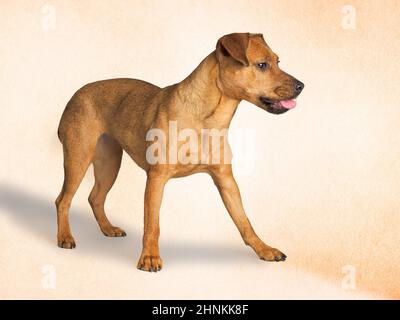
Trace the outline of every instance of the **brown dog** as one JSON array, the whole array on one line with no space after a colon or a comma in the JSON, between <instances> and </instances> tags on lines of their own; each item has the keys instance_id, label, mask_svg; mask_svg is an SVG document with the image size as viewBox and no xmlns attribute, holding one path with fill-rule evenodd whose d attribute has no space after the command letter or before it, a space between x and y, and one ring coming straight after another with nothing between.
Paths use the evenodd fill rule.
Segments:
<instances>
[{"instance_id":1,"label":"brown dog","mask_svg":"<svg viewBox=\"0 0 400 320\"><path fill-rule=\"evenodd\" d=\"M71 249L76 246L70 230L68 212L73 197L90 164L94 166L95 184L89 196L89 201L102 232L107 236L116 237L125 236L125 231L112 225L107 218L104 209L105 199L117 176L121 164L122 150L126 151L130 156L147 174L144 205L144 225L143 248L138 264L139 269L147 271L159 271L162 266L158 245L159 231L159 213L164 187L169 179L204 172L211 176L219 191L225 205L246 244L251 246L260 258L269 261L283 261L286 257L282 252L265 244L255 233L244 211L238 187L234 179L230 162L226 160L217 163L199 160L204 150L189 148L184 154L200 161L183 163L178 161L156 162L149 155L149 130L158 129L168 134L171 130L170 121L175 123L179 131L189 127L201 137L203 129L227 130L240 101L244 99L271 113L278 114L284 113L296 105L295 99L303 89L303 84L281 70L278 65L278 58L266 44L261 34L233 33L219 39L216 49L182 82L162 89L144 81L129 79L117 79L101 81L89 84L78 90L68 103L60 121L58 133L64 151L64 182L61 192L56 201L58 222L58 246ZM211 158L216 153L230 151L228 143L221 146L211 146ZM170 155L174 142L167 138L166 144L159 151ZM177 147L181 147L184 141L179 141Z\"/></svg>"}]
</instances>

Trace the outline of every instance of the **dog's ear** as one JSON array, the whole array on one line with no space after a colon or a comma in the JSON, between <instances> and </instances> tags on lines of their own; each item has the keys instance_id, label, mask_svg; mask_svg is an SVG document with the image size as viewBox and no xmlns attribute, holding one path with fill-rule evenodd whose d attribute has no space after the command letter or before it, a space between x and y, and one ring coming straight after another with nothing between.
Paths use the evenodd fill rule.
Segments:
<instances>
[{"instance_id":1,"label":"dog's ear","mask_svg":"<svg viewBox=\"0 0 400 320\"><path fill-rule=\"evenodd\" d=\"M224 36L218 40L216 51L217 57L220 62L222 57L230 57L237 61L245 66L249 66L249 62L246 54L250 37L249 33L233 33Z\"/></svg>"}]
</instances>

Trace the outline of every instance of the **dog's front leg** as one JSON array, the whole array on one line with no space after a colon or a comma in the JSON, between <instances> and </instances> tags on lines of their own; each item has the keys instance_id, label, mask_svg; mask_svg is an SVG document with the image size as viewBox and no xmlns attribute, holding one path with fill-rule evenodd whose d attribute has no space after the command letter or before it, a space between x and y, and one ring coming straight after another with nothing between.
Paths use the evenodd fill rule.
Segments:
<instances>
[{"instance_id":1,"label":"dog's front leg","mask_svg":"<svg viewBox=\"0 0 400 320\"><path fill-rule=\"evenodd\" d=\"M257 235L253 229L245 213L242 203L240 192L232 173L231 165L222 165L213 168L211 175L219 191L225 206L238 229L245 243L253 248L253 249L261 259L269 261L283 261L287 258L282 252L265 244Z\"/></svg>"},{"instance_id":2,"label":"dog's front leg","mask_svg":"<svg viewBox=\"0 0 400 320\"><path fill-rule=\"evenodd\" d=\"M153 271L155 272L161 270L162 266L162 261L159 254L159 250L158 241L160 232L159 223L159 213L165 184L167 181L166 177L158 173L149 171L146 184L144 206L144 224L143 247L140 259L138 263L137 268L144 271Z\"/></svg>"}]
</instances>

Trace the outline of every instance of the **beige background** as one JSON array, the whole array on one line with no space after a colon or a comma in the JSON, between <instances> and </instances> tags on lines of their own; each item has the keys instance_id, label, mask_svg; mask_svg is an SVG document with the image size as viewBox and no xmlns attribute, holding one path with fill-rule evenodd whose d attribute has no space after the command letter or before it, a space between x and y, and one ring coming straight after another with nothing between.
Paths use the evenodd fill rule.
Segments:
<instances>
[{"instance_id":1,"label":"beige background","mask_svg":"<svg viewBox=\"0 0 400 320\"><path fill-rule=\"evenodd\" d=\"M399 198L400 180L400 109L399 105L400 29L398 23L400 8L398 1L322 1L318 0L284 1L2 1L0 5L0 229L0 298L400 298ZM277 118L243 101L232 124L235 129L254 130L256 146L254 170L237 175L249 217L261 237L288 254L287 262L278 264L259 261L250 249L244 246L209 177L200 175L168 183L162 209L161 253L166 267L160 274L143 273L135 269L140 250L145 174L125 155L120 175L107 203L110 219L127 231L129 237L122 239L105 238L100 233L86 200L93 181L91 170L73 202L72 225L78 248L71 251L56 248L56 222L53 202L60 189L62 181L62 150L56 136L56 129L64 106L74 91L87 82L114 77L136 77L162 86L181 81L213 49L219 36L236 31L261 32L281 59L281 66L307 84L297 109ZM356 30L342 29L342 6L352 4L358 13ZM351 265L356 272L356 290L344 290L342 268ZM52 265L56 271L56 289L43 289L43 266ZM41 27L46 15L45 3L56 9L56 28L51 30Z\"/></svg>"}]
</instances>

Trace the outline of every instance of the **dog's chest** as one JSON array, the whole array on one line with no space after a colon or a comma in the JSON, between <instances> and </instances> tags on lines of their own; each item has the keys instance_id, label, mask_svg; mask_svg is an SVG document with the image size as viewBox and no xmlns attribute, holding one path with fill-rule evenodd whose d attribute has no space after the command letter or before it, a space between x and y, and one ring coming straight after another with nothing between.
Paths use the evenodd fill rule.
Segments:
<instances>
[{"instance_id":1,"label":"dog's chest","mask_svg":"<svg viewBox=\"0 0 400 320\"><path fill-rule=\"evenodd\" d=\"M173 156L169 158L169 164L176 164L178 175L186 175L205 170L209 165L225 164L230 163L232 157L230 148L228 142L228 129L221 126L214 126L209 123L186 123L186 125L177 126L176 128L170 127L168 138L168 154Z\"/></svg>"}]
</instances>

